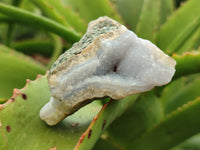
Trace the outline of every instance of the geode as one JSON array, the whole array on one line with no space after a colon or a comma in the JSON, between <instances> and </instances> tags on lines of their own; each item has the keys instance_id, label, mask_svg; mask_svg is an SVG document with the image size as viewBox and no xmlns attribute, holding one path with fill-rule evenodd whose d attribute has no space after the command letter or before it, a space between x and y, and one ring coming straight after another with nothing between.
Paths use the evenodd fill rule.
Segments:
<instances>
[{"instance_id":1,"label":"geode","mask_svg":"<svg viewBox=\"0 0 200 150\"><path fill-rule=\"evenodd\" d=\"M72 47L59 57L57 61L52 66L48 75L48 79L51 95L50 101L40 110L40 118L45 121L49 125L54 125L83 106L96 98L100 98L108 96L115 100L119 100L129 95L147 91L156 86L161 86L170 82L175 72L175 68L176 62L170 57L163 52L150 41L139 38L136 34L129 30L124 26L113 20L107 17L101 17L96 20L90 22L86 33L79 42L75 43Z\"/></svg>"}]
</instances>

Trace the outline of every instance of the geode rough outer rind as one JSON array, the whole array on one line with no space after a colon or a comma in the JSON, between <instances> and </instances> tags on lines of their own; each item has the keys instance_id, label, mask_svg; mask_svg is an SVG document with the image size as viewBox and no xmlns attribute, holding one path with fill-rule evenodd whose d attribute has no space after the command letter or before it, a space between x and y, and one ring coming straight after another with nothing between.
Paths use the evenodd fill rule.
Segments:
<instances>
[{"instance_id":1,"label":"geode rough outer rind","mask_svg":"<svg viewBox=\"0 0 200 150\"><path fill-rule=\"evenodd\" d=\"M75 43L72 47L59 57L57 61L52 66L49 72L48 79L51 95L51 100L40 110L40 118L50 125L54 125L83 106L88 103L93 99L108 96L114 99L118 100L130 95L150 90L155 86L160 86L170 82L175 72L175 68L176 62L172 58L165 54L157 47L149 41L137 37L136 34L129 30L124 26L113 20L107 17L101 17L96 20L90 22L86 33L79 42Z\"/></svg>"}]
</instances>

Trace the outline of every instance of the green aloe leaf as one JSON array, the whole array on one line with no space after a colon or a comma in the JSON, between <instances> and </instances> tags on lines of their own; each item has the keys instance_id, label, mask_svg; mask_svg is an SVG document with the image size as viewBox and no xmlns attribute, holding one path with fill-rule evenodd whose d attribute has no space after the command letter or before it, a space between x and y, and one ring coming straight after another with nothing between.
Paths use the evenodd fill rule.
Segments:
<instances>
[{"instance_id":1,"label":"green aloe leaf","mask_svg":"<svg viewBox=\"0 0 200 150\"><path fill-rule=\"evenodd\" d=\"M34 54L36 53L41 54L45 56L49 56L50 57L53 52L53 50L54 46L52 42L48 40L42 40L32 39L30 40L26 40L17 42L12 44L11 47L12 47L16 50L25 54L30 54L28 55Z\"/></svg>"},{"instance_id":2,"label":"green aloe leaf","mask_svg":"<svg viewBox=\"0 0 200 150\"><path fill-rule=\"evenodd\" d=\"M155 33L156 29L162 24L165 22L168 17L173 11L174 10L173 5L173 0L155 0L151 1L145 0L116 0L113 2L116 6L116 7L125 22L125 23L130 29L139 33L139 36L150 39L152 40L153 38L152 33Z\"/></svg>"},{"instance_id":3,"label":"green aloe leaf","mask_svg":"<svg viewBox=\"0 0 200 150\"><path fill-rule=\"evenodd\" d=\"M12 94L13 87L14 88L20 88L24 86L25 84L25 80L28 79L34 79L37 75L38 74L44 74L46 71L46 67L36 62L30 58L26 56L8 48L2 45L0 45L0 62L1 66L0 73L0 98L9 98Z\"/></svg>"},{"instance_id":4,"label":"green aloe leaf","mask_svg":"<svg viewBox=\"0 0 200 150\"><path fill-rule=\"evenodd\" d=\"M7 32L7 28L8 28L6 24L0 24L0 42L2 43L6 43L6 40L7 36L6 38ZM0 23L2 21L1 18L1 14L0 17ZM4 22L4 21L3 20L3 22Z\"/></svg>"},{"instance_id":5,"label":"green aloe leaf","mask_svg":"<svg viewBox=\"0 0 200 150\"><path fill-rule=\"evenodd\" d=\"M126 149L132 145L133 141L139 137L146 132L146 130L152 127L162 119L164 115L162 105L159 99L155 96L154 91L149 91L151 92L144 93L139 96L135 103L129 106L129 109L125 112L118 118L114 121L108 129L108 130L105 134L105 139L108 143L112 143L115 146L120 148L121 149Z\"/></svg>"},{"instance_id":6,"label":"green aloe leaf","mask_svg":"<svg viewBox=\"0 0 200 150\"><path fill-rule=\"evenodd\" d=\"M144 0L143 6L141 12L138 24L137 25L136 32L138 35L140 37L154 41L156 28L158 28L160 13L161 1L159 0L154 0L148 1L150 0ZM153 2L153 6L152 4Z\"/></svg>"},{"instance_id":7,"label":"green aloe leaf","mask_svg":"<svg viewBox=\"0 0 200 150\"><path fill-rule=\"evenodd\" d=\"M73 12L73 10L68 7L65 7L62 2L61 0L57 1L51 0L33 0L33 1L42 11L46 16L68 27L72 28L78 32L80 32L84 33L86 30L86 25L83 21L78 15Z\"/></svg>"},{"instance_id":8,"label":"green aloe leaf","mask_svg":"<svg viewBox=\"0 0 200 150\"><path fill-rule=\"evenodd\" d=\"M195 75L179 78L181 79L176 80L165 87L161 95L161 101L163 105L165 115L170 113L178 108L192 100L193 100L197 97L200 97L199 87L200 83L200 81L199 74ZM174 92L175 91L177 92Z\"/></svg>"},{"instance_id":9,"label":"green aloe leaf","mask_svg":"<svg viewBox=\"0 0 200 150\"><path fill-rule=\"evenodd\" d=\"M76 145L75 150L81 150L92 149L92 148L99 138L100 136L107 127L118 117L123 114L123 112L129 108L130 106L134 104L136 99L138 95L132 95L134 96L129 96L119 101L115 100L111 100L109 103L105 104L101 111L98 114L93 120L89 127L88 128L82 135L79 140L78 144Z\"/></svg>"},{"instance_id":10,"label":"green aloe leaf","mask_svg":"<svg viewBox=\"0 0 200 150\"><path fill-rule=\"evenodd\" d=\"M192 137L180 144L171 149L172 150L199 150L200 146L200 134L198 134Z\"/></svg>"},{"instance_id":11,"label":"green aloe leaf","mask_svg":"<svg viewBox=\"0 0 200 150\"><path fill-rule=\"evenodd\" d=\"M182 46L184 43L187 47L188 45L188 39L194 35L192 34L196 34L196 31L197 33L200 26L200 17L196 19L191 22L186 29L184 29L182 33L181 32L173 42L172 40L172 44L171 42L167 48L165 48L169 51L167 51L168 53L177 52ZM188 47L191 49L194 47ZM196 40L195 42L197 42Z\"/></svg>"},{"instance_id":12,"label":"green aloe leaf","mask_svg":"<svg viewBox=\"0 0 200 150\"><path fill-rule=\"evenodd\" d=\"M117 0L113 2L116 6L116 8L122 17L125 22L126 26L132 30L135 31L137 24L139 20L140 15L144 0Z\"/></svg>"},{"instance_id":13,"label":"green aloe leaf","mask_svg":"<svg viewBox=\"0 0 200 150\"><path fill-rule=\"evenodd\" d=\"M83 19L81 19L79 15L73 11L74 10L69 7L66 7L62 1L61 0L57 1L53 0L48 0L49 3L54 6L57 11L62 15L63 15L64 19L77 31L83 33L86 31L86 24Z\"/></svg>"},{"instance_id":14,"label":"green aloe leaf","mask_svg":"<svg viewBox=\"0 0 200 150\"><path fill-rule=\"evenodd\" d=\"M181 76L200 72L200 52L199 50L197 51L193 51L184 53L181 55L173 54L173 56L172 56L176 61L177 63L176 68L176 72L174 78L177 78Z\"/></svg>"},{"instance_id":15,"label":"green aloe leaf","mask_svg":"<svg viewBox=\"0 0 200 150\"><path fill-rule=\"evenodd\" d=\"M74 11L75 11L79 14L81 18L83 18L88 22L97 18L101 16L108 16L118 21L122 22L122 21L120 17L112 4L109 0L75 0L65 0L66 5L72 7Z\"/></svg>"},{"instance_id":16,"label":"green aloe leaf","mask_svg":"<svg viewBox=\"0 0 200 150\"><path fill-rule=\"evenodd\" d=\"M63 48L62 39L60 37L52 34L52 36L51 34L54 44L54 51L52 55L51 60L48 65L49 65L49 67L53 64L60 55L62 52L62 46Z\"/></svg>"},{"instance_id":17,"label":"green aloe leaf","mask_svg":"<svg viewBox=\"0 0 200 150\"><path fill-rule=\"evenodd\" d=\"M73 31L73 29L60 13L55 9L56 8L47 2L48 1L42 0L33 0L34 4L35 4L40 8L44 15L51 19L56 21L57 22L58 22L68 28L71 28Z\"/></svg>"},{"instance_id":18,"label":"green aloe leaf","mask_svg":"<svg viewBox=\"0 0 200 150\"><path fill-rule=\"evenodd\" d=\"M185 4L180 7L169 19L162 27L158 33L157 38L157 42L156 42L159 47L164 50L168 53L170 54L179 50L182 46L183 45L189 44L190 40L189 39L197 32L199 32L200 18L200 8L199 10L200 1L198 0L191 0L186 2L185 3ZM195 47L191 47L188 49L192 49Z\"/></svg>"},{"instance_id":19,"label":"green aloe leaf","mask_svg":"<svg viewBox=\"0 0 200 150\"><path fill-rule=\"evenodd\" d=\"M102 138L104 140L111 145L115 146L120 149L133 149L142 150L146 149L151 150L155 150L168 149L182 142L186 139L192 136L200 131L199 127L200 125L200 120L197 114L200 114L200 98L197 97L189 102L180 107L174 111L173 111L167 115L162 117L161 113L155 111L154 107L146 107L142 105L145 109L134 109L138 106L137 102L134 107L130 111L125 113L118 119L114 122ZM148 103L148 100L152 99L152 97L147 97L143 104ZM135 115L138 119L132 119ZM151 111L155 112L153 116ZM149 119L153 120L148 123ZM162 106L158 109L162 110ZM148 126L150 127L146 128L143 126ZM156 115L158 118L155 120ZM157 116L161 115L161 117ZM142 100L137 101L139 102Z\"/></svg>"},{"instance_id":20,"label":"green aloe leaf","mask_svg":"<svg viewBox=\"0 0 200 150\"><path fill-rule=\"evenodd\" d=\"M93 148L95 150L108 150L106 149L111 150L121 150L124 148L118 147L112 143L109 142L100 138L97 142ZM104 137L105 134L103 134L102 137L106 138L106 136Z\"/></svg>"},{"instance_id":21,"label":"green aloe leaf","mask_svg":"<svg viewBox=\"0 0 200 150\"><path fill-rule=\"evenodd\" d=\"M1 13L7 16L13 20L14 21L16 21L20 23L27 24L33 27L41 28L59 35L69 42L75 42L79 40L81 36L80 35L80 34L71 29L67 28L64 26L54 21L49 19L35 14L18 8L1 3L0 4L0 13Z\"/></svg>"},{"instance_id":22,"label":"green aloe leaf","mask_svg":"<svg viewBox=\"0 0 200 150\"><path fill-rule=\"evenodd\" d=\"M64 16L65 20L77 31L83 33L85 32L87 27L86 28L86 24L85 21L77 14L79 13L75 13L72 8L68 7L67 8L61 0L56 1L54 0L48 0L49 3L54 6L59 13Z\"/></svg>"},{"instance_id":23,"label":"green aloe leaf","mask_svg":"<svg viewBox=\"0 0 200 150\"><path fill-rule=\"evenodd\" d=\"M160 123L156 124L153 128L149 129L146 133L139 138L134 141L127 149L131 149L144 150L144 149L153 150L168 149L174 146L183 141L189 137L193 136L196 133L200 132L200 127L199 129L200 124L200 120L197 114L199 114L200 112L200 98L196 98L196 99L184 105L175 111L166 116Z\"/></svg>"},{"instance_id":24,"label":"green aloe leaf","mask_svg":"<svg viewBox=\"0 0 200 150\"><path fill-rule=\"evenodd\" d=\"M49 40L45 40L45 39L41 41L42 40L33 39L29 39L31 40L26 40L13 43L13 44L10 46L14 49L25 54L30 54L28 55L36 54L34 53L40 54L44 56L49 57L52 55L54 47L55 47L55 43L51 43L53 42ZM65 51L65 50L70 48L71 46L71 44L67 43L66 42L64 46L63 44L63 50L61 51Z\"/></svg>"},{"instance_id":25,"label":"green aloe leaf","mask_svg":"<svg viewBox=\"0 0 200 150\"><path fill-rule=\"evenodd\" d=\"M11 99L5 104L0 106L0 149L19 149L23 150L34 149L41 150L53 148L63 150L70 150L74 148L80 136L88 126L91 121L101 108L103 106L98 102L94 102L88 105L80 110L57 125L52 127L46 125L39 117L39 112L41 108L50 98L50 94L46 76L41 76L37 80L29 82L27 84L24 88L19 90L15 89L14 93Z\"/></svg>"},{"instance_id":26,"label":"green aloe leaf","mask_svg":"<svg viewBox=\"0 0 200 150\"><path fill-rule=\"evenodd\" d=\"M160 13L160 22L159 20L160 23L159 24L161 25L166 22L168 18L172 13L174 10L174 0L161 0Z\"/></svg>"},{"instance_id":27,"label":"green aloe leaf","mask_svg":"<svg viewBox=\"0 0 200 150\"><path fill-rule=\"evenodd\" d=\"M183 42L181 46L176 52L176 54L183 54L181 53L186 52L191 49L198 49L198 48L200 45L200 25L197 30L191 35L189 39L187 39L187 40L184 44Z\"/></svg>"}]
</instances>

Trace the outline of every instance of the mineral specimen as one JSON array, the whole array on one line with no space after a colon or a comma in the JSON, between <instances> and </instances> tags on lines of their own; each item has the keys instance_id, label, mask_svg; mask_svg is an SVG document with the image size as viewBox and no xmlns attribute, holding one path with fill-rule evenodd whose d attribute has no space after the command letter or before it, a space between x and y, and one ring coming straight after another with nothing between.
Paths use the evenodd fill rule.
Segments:
<instances>
[{"instance_id":1,"label":"mineral specimen","mask_svg":"<svg viewBox=\"0 0 200 150\"><path fill-rule=\"evenodd\" d=\"M149 41L139 38L136 34L129 30L124 26L113 20L107 17L101 17L96 20L90 22L86 33L79 42L75 43L71 48L61 55L51 68L48 75L48 79L51 95L51 100L40 110L40 118L45 121L49 125L54 125L63 119L94 99L108 96L115 100L119 100L129 95L130 95L150 90L155 86L159 86L169 83L175 72L175 67L176 63L172 58L165 54L157 47Z\"/></svg>"}]
</instances>

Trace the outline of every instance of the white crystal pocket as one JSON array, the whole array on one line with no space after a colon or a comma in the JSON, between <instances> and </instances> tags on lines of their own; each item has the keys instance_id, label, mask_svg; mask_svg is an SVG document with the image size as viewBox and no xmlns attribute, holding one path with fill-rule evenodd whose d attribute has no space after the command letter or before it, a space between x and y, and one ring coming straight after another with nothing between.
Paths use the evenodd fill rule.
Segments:
<instances>
[{"instance_id":1,"label":"white crystal pocket","mask_svg":"<svg viewBox=\"0 0 200 150\"><path fill-rule=\"evenodd\" d=\"M94 21L90 22L87 32L80 41L74 44L73 47L60 56L51 69L48 76L48 80L52 98L40 111L40 118L50 125L54 125L86 104L92 101L92 99L108 96L114 99L118 100L130 95L150 90L155 86L159 86L169 83L175 72L175 68L176 62L172 58L165 54L157 47L149 41L137 37L136 34L129 30L124 26L113 20L107 17L101 17Z\"/></svg>"}]
</instances>

